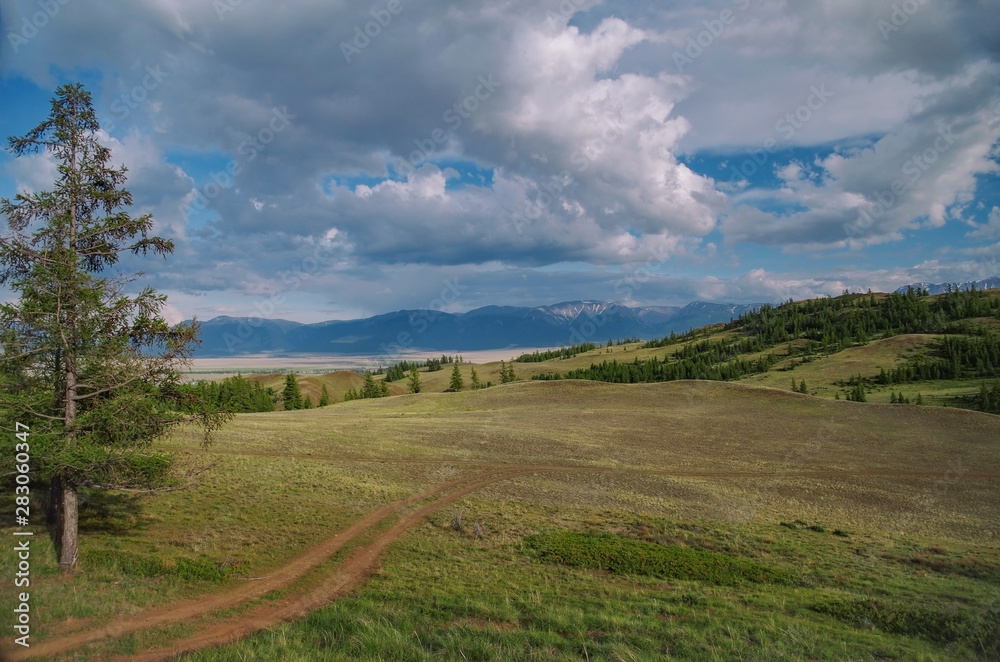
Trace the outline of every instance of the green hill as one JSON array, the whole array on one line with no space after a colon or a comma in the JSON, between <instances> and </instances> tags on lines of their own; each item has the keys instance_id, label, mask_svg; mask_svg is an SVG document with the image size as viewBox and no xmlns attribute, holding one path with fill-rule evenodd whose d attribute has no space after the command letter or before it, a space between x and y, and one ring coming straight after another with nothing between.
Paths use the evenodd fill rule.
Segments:
<instances>
[{"instance_id":1,"label":"green hill","mask_svg":"<svg viewBox=\"0 0 1000 662\"><path fill-rule=\"evenodd\" d=\"M1000 292L971 290L930 296L923 292L853 295L782 304L746 314L728 324L705 327L686 334L633 346L633 352L607 353L608 347L576 355L571 362L557 360L531 364L534 378L559 377L626 383L665 381L684 379L741 380L791 390L806 385L806 392L823 397L851 397L858 387L875 400L888 402L903 393L912 404L919 393L923 404L951 405L1000 413L1000 334Z\"/></svg>"}]
</instances>

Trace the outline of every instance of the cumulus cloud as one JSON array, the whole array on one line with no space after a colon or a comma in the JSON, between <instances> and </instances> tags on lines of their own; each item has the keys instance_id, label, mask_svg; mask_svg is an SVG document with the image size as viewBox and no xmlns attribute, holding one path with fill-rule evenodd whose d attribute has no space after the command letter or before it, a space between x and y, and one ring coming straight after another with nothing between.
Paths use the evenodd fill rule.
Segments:
<instances>
[{"instance_id":1,"label":"cumulus cloud","mask_svg":"<svg viewBox=\"0 0 1000 662\"><path fill-rule=\"evenodd\" d=\"M533 300L616 297L609 274L654 262L662 274L630 295L636 303L695 298L754 300L816 295L931 274L933 269L899 263L879 269L882 247L961 224L964 242L1000 237L996 212L976 212L987 177L997 177L1000 6L993 0L970 3L920 3L900 16L890 0L789 3L783 0L683 0L663 6L632 0L573 0L549 7L522 0L401 5L397 13L372 15L380 6L312 1L285 7L257 0L226 4L183 0L137 0L124 6L104 1L66 4L25 44L4 43L0 76L49 88L76 75L87 76L116 161L127 164L138 213L153 212L158 231L178 243L171 260L140 265L157 284L200 315L254 305L277 290L287 292L286 313L345 315L415 306L451 274L478 284L461 305L525 297ZM3 175L18 187L44 189L55 175L50 160L35 156L6 162ZM739 164L773 144L754 182L695 165L714 156ZM18 26L38 8L28 0L16 0L3 6L4 25ZM825 276L813 276L813 255L823 256Z\"/></svg>"},{"instance_id":2,"label":"cumulus cloud","mask_svg":"<svg viewBox=\"0 0 1000 662\"><path fill-rule=\"evenodd\" d=\"M975 238L986 238L991 239L1000 238L1000 207L994 206L990 212L986 223L975 227L977 228L967 235Z\"/></svg>"}]
</instances>

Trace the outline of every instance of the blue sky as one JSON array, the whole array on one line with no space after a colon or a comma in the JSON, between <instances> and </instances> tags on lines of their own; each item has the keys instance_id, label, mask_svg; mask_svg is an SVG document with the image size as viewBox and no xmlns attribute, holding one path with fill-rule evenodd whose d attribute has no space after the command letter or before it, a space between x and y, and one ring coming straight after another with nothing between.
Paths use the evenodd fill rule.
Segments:
<instances>
[{"instance_id":1,"label":"blue sky","mask_svg":"<svg viewBox=\"0 0 1000 662\"><path fill-rule=\"evenodd\" d=\"M965 2L843 0L799 4L782 0L490 2L297 2L161 0L51 4L12 0L0 6L0 134L22 135L46 118L55 86L81 80L90 92L114 160L127 166L135 213L153 213L158 231L178 247L168 260L127 259L122 265L168 296L167 317L261 316L306 321L353 318L430 306L449 290L448 310L463 311L486 305L541 305L576 299L616 300L631 305L675 305L697 300L745 303L831 295L850 290L890 290L912 282L957 282L1000 274L1000 0ZM0 152L0 197L51 186L55 165L45 155L17 159Z\"/></svg>"}]
</instances>

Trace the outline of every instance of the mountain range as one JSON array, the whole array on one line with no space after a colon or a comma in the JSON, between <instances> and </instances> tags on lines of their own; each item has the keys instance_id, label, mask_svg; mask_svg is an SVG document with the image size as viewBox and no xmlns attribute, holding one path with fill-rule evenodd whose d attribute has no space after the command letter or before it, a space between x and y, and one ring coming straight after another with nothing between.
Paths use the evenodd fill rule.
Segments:
<instances>
[{"instance_id":1,"label":"mountain range","mask_svg":"<svg viewBox=\"0 0 1000 662\"><path fill-rule=\"evenodd\" d=\"M901 287L896 292L904 294L909 287L916 289L926 289L930 295L942 294L947 291L949 287L959 290L969 290L974 285L977 290L988 290L1000 288L1000 276L995 276L977 281L970 281L959 283L915 283Z\"/></svg>"},{"instance_id":2,"label":"mountain range","mask_svg":"<svg viewBox=\"0 0 1000 662\"><path fill-rule=\"evenodd\" d=\"M756 310L761 304L742 305L695 302L682 307L668 306L630 307L615 303L592 301L573 301L537 307L487 306L459 314L428 310L403 310L359 320L333 321L306 324L280 319L217 317L201 323L201 344L194 357L221 357L251 354L323 354L396 355L413 350L436 351L467 351L491 349L554 347L635 337L645 340L664 337L673 332L681 333L707 324L727 322L747 311Z\"/></svg>"}]
</instances>

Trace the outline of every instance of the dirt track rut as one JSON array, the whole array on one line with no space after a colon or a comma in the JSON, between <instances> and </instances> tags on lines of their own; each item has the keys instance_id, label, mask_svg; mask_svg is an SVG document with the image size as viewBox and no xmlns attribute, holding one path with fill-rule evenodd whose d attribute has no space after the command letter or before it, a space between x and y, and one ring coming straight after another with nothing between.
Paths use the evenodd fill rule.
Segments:
<instances>
[{"instance_id":1,"label":"dirt track rut","mask_svg":"<svg viewBox=\"0 0 1000 662\"><path fill-rule=\"evenodd\" d=\"M429 514L482 487L522 475L537 473L653 473L664 476L718 478L808 477L821 478L876 476L916 478L955 477L948 472L864 471L860 472L816 471L730 472L648 471L587 466L533 464L496 466L492 469L441 484L402 500L383 506L260 580L229 590L195 599L178 602L122 619L113 624L51 639L26 650L6 651L7 660L15 661L64 654L92 642L188 620L250 601L272 591L284 588L316 569L350 542L377 524L401 510L433 497L437 499L406 514L368 545L357 550L314 588L298 596L258 607L248 613L209 626L198 634L163 648L138 654L127 659L149 661L171 659L183 653L231 643L256 631L284 622L295 620L342 596L360 584L368 575L381 553L405 531ZM990 473L969 473L959 476L964 479L996 479L1000 476Z\"/></svg>"},{"instance_id":2,"label":"dirt track rut","mask_svg":"<svg viewBox=\"0 0 1000 662\"><path fill-rule=\"evenodd\" d=\"M286 565L276 569L261 580L247 583L234 589L204 596L196 599L177 602L129 617L125 617L112 624L48 640L24 650L7 651L5 660L16 661L62 654L94 641L122 636L130 633L191 619L209 613L241 604L275 590L285 587L314 570L354 539L379 522L399 511L436 495L488 476L497 475L497 470L466 477L438 485L411 497L383 506L329 539L312 548Z\"/></svg>"},{"instance_id":3,"label":"dirt track rut","mask_svg":"<svg viewBox=\"0 0 1000 662\"><path fill-rule=\"evenodd\" d=\"M374 566L379 555L406 530L421 521L424 517L475 490L490 484L530 472L529 470L509 472L484 479L455 490L440 498L404 516L389 529L381 534L370 544L358 550L317 586L305 594L273 605L261 606L250 613L212 626L199 634L164 648L139 654L128 659L149 662L172 659L180 654L210 647L228 644L262 629L284 622L302 618L310 612L344 595L363 581Z\"/></svg>"}]
</instances>

